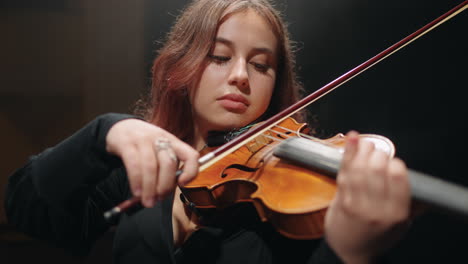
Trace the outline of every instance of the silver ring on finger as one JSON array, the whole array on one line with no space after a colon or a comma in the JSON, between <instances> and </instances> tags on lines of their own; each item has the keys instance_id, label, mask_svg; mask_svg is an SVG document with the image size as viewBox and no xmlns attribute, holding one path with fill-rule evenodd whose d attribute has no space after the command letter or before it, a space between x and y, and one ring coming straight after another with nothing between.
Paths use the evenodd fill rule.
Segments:
<instances>
[{"instance_id":1,"label":"silver ring on finger","mask_svg":"<svg viewBox=\"0 0 468 264\"><path fill-rule=\"evenodd\" d=\"M166 152L170 159L174 161L177 165L179 161L173 149L172 149L170 141L166 138L161 138L163 139L158 139L156 142L156 152L158 153L161 151L166 151Z\"/></svg>"}]
</instances>

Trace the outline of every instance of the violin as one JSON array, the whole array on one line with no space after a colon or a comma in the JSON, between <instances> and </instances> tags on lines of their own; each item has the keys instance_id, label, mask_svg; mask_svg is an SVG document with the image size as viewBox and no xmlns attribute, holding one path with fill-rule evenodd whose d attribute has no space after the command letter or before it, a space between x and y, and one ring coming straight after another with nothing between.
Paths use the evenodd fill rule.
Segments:
<instances>
[{"instance_id":1,"label":"violin","mask_svg":"<svg viewBox=\"0 0 468 264\"><path fill-rule=\"evenodd\" d=\"M336 186L333 176L338 172L345 137L341 134L325 140L303 137L307 132L306 125L297 123L291 116L348 81L446 21L468 8L467 0L415 32L358 66L279 113L223 145L208 152L199 159L199 175L190 183L180 188L187 202L194 208L225 208L237 203L248 202L254 205L261 220L270 222L279 232L288 237L298 239L318 238L323 235L323 225L325 213L336 191ZM409 178L412 197L430 206L452 212L463 217L468 217L468 189L409 169ZM362 135L364 140L370 140L391 156L394 155L395 149L392 142L384 137L376 135ZM108 219L115 216L139 203L139 197L133 197L103 214Z\"/></svg>"},{"instance_id":2,"label":"violin","mask_svg":"<svg viewBox=\"0 0 468 264\"><path fill-rule=\"evenodd\" d=\"M336 184L334 179L328 176L336 176L337 167L334 172L323 166L303 166L304 162L300 163L287 153L286 139L301 138L307 141L314 141L322 148L320 152L325 156L330 157L330 153L326 154L322 146L326 146L339 153L344 153L345 136L340 134L328 139L320 140L307 135L308 131L307 124L298 122L292 118L287 118L273 128L256 137L209 167L199 172L198 176L191 182L180 188L185 198L195 205L200 209L224 208L241 202L253 204L261 220L272 224L276 230L285 236L295 239L312 239L321 237L324 231L323 220L327 209L336 192ZM379 135L367 134L360 134L361 139L372 141L377 147L392 157L395 152L394 144L388 139ZM323 164L327 162L322 158L305 153L306 160L312 160L317 164Z\"/></svg>"},{"instance_id":3,"label":"violin","mask_svg":"<svg viewBox=\"0 0 468 264\"><path fill-rule=\"evenodd\" d=\"M323 140L308 136L307 124L299 123L292 118L288 118L269 130L251 140L236 150L200 172L196 178L185 186L180 187L185 199L199 209L221 209L239 203L252 203L262 221L271 223L278 232L291 239L315 239L324 235L324 216L336 191L336 183L334 179L338 172L345 144L345 137L342 133ZM409 169L409 176L412 197L421 205L428 206L468 218L468 189ZM361 140L371 141L380 150L393 157L395 152L394 144L386 137L373 134L360 134Z\"/></svg>"}]
</instances>

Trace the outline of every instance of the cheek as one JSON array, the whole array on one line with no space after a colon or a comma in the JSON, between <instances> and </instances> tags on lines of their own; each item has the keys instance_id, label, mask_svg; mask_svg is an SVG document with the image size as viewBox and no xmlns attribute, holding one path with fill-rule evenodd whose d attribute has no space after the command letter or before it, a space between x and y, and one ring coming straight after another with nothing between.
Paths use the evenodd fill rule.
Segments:
<instances>
[{"instance_id":1,"label":"cheek","mask_svg":"<svg viewBox=\"0 0 468 264\"><path fill-rule=\"evenodd\" d=\"M209 64L205 69L201 75L200 77L200 81L197 87L207 92L215 87L219 87L220 83L221 85L225 79L226 75L225 70L221 67L217 66L214 64Z\"/></svg>"},{"instance_id":2,"label":"cheek","mask_svg":"<svg viewBox=\"0 0 468 264\"><path fill-rule=\"evenodd\" d=\"M261 82L259 82L259 83L257 91L255 97L256 102L259 108L264 111L268 108L273 92L275 83L275 79L268 79Z\"/></svg>"},{"instance_id":3,"label":"cheek","mask_svg":"<svg viewBox=\"0 0 468 264\"><path fill-rule=\"evenodd\" d=\"M211 65L208 65L199 77L199 81L191 85L190 100L193 106L201 105L205 104L205 101L209 100L208 96L212 94L216 87L219 87L219 82L222 80L221 73L213 70Z\"/></svg>"}]
</instances>

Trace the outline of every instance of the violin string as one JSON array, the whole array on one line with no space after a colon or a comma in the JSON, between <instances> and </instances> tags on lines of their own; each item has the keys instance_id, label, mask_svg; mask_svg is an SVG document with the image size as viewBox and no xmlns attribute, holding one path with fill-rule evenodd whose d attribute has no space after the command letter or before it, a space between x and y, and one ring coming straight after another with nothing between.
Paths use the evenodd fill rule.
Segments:
<instances>
[{"instance_id":1,"label":"violin string","mask_svg":"<svg viewBox=\"0 0 468 264\"><path fill-rule=\"evenodd\" d=\"M297 134L302 137L309 139L313 141L319 141L317 142L323 141L319 139L310 135L299 132L293 130L282 126L276 125L274 126L279 128L295 134ZM290 137L294 137L294 135L292 135L282 132L280 132L276 130L270 129L271 130L280 134L284 136Z\"/></svg>"},{"instance_id":2,"label":"violin string","mask_svg":"<svg viewBox=\"0 0 468 264\"><path fill-rule=\"evenodd\" d=\"M270 129L266 131L271 132L272 132L277 135L282 137L282 139L280 138L278 138L265 134L262 135L264 136L271 139L278 141L284 141L284 140L289 138L296 137L296 132L289 129L284 129L290 131L294 133L293 135L277 130L273 129L275 128L270 128ZM302 136L306 136L305 134L297 133ZM313 138L312 140L314 140Z\"/></svg>"},{"instance_id":3,"label":"violin string","mask_svg":"<svg viewBox=\"0 0 468 264\"><path fill-rule=\"evenodd\" d=\"M275 125L275 127L294 133L293 135L289 134L276 130L273 128L272 128L268 131L273 131L273 132L278 134L286 138L297 137L296 135L298 135L304 138L308 139L312 141L321 143L322 144L327 146L336 147L331 143L327 141L320 139L310 135L295 131L285 127L277 125Z\"/></svg>"},{"instance_id":4,"label":"violin string","mask_svg":"<svg viewBox=\"0 0 468 264\"><path fill-rule=\"evenodd\" d=\"M267 138L274 140L272 141L276 141L280 142L284 141L284 139L280 139L266 134L262 135Z\"/></svg>"}]
</instances>

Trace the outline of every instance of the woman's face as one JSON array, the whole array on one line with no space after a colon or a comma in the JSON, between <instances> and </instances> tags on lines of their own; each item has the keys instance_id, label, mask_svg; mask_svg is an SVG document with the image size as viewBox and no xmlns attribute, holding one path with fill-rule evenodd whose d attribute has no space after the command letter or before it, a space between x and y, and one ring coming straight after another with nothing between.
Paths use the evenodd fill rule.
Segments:
<instances>
[{"instance_id":1,"label":"woman's face","mask_svg":"<svg viewBox=\"0 0 468 264\"><path fill-rule=\"evenodd\" d=\"M199 81L191 92L190 96L195 124L200 131L215 130L225 130L245 126L260 117L266 110L269 104L274 87L276 75L277 51L277 40L268 23L252 9L233 14L222 23L219 27L214 45L207 59L207 65L202 71Z\"/></svg>"}]
</instances>

